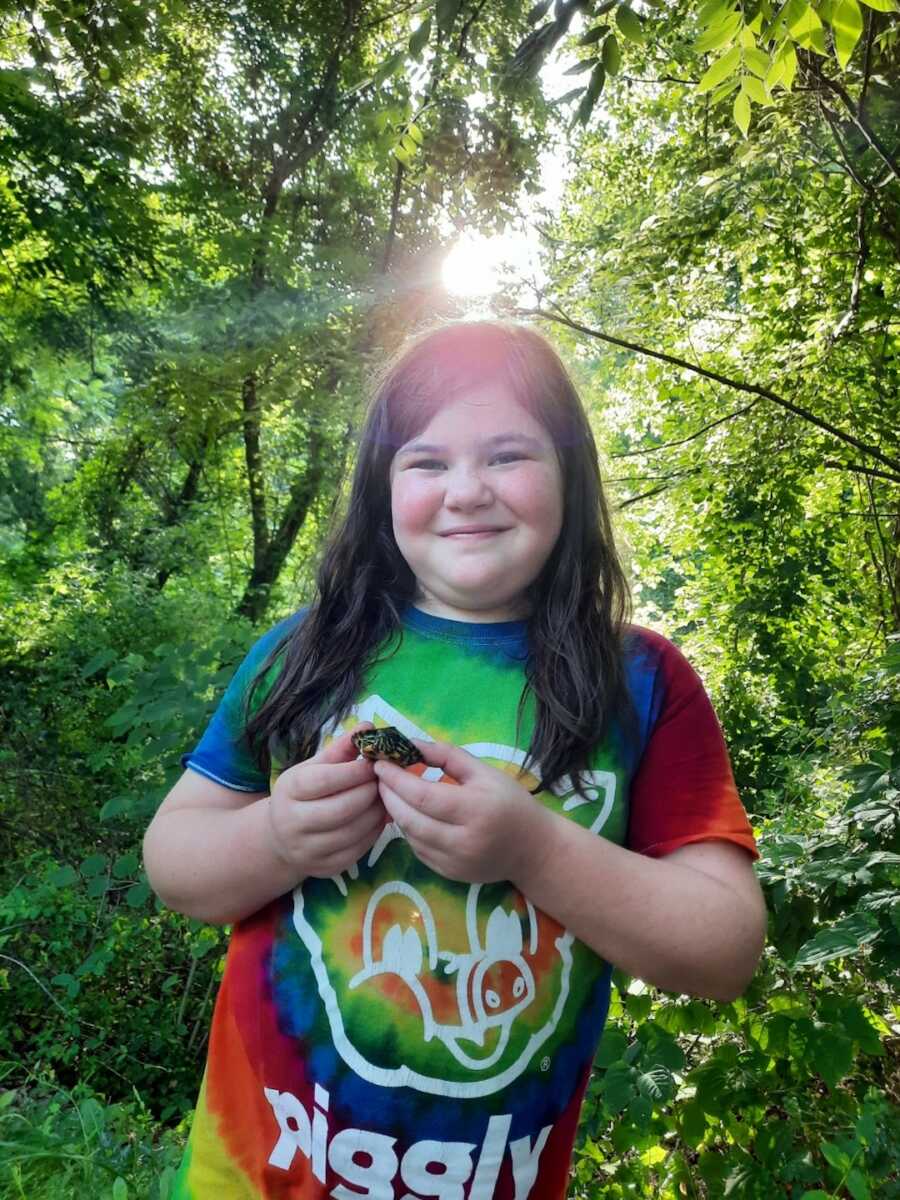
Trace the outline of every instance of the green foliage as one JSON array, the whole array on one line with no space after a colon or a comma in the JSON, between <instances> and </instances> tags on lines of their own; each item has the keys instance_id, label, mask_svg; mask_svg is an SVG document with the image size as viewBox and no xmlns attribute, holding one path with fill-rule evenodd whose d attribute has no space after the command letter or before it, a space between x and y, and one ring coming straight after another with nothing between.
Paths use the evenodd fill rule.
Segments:
<instances>
[{"instance_id":1,"label":"green foliage","mask_svg":"<svg viewBox=\"0 0 900 1200\"><path fill-rule=\"evenodd\" d=\"M225 945L224 931L188 921L147 901L149 892L135 852L112 859L100 853L74 864L60 864L37 855L20 860L21 878L0 897L0 1058L20 1064L13 1081L18 1084L37 1063L69 1087L81 1084L113 1095L136 1086L163 1120L170 1120L193 1104L212 1007L213 990L220 976Z\"/></svg>"},{"instance_id":2,"label":"green foliage","mask_svg":"<svg viewBox=\"0 0 900 1200\"><path fill-rule=\"evenodd\" d=\"M553 324L594 411L636 599L636 618L676 638L702 672L723 722L739 789L760 840L771 937L749 991L730 1006L657 994L620 975L582 1116L573 1196L872 1198L898 1196L898 657L898 339L897 10L894 0L791 0L786 4L631 5L623 0L497 5L448 0L409 9L379 0L345 29L341 8L316 1L300 23L286 6L38 4L0 14L0 1009L2 1197L167 1197L198 1080L226 935L163 910L149 893L139 839L254 634L309 597L315 561L345 479L373 361L430 316L460 312L436 284L435 267L451 228L497 231L520 212L547 232L545 294L584 326L645 348L637 354ZM555 140L577 167L557 213L522 205L538 188L538 156ZM541 71L553 52L580 85L551 105L543 99Z\"/></svg>"},{"instance_id":3,"label":"green foliage","mask_svg":"<svg viewBox=\"0 0 900 1200\"><path fill-rule=\"evenodd\" d=\"M32 1076L24 1086L0 1092L0 1138L4 1151L0 1168L0 1199L5 1200L67 1200L74 1195L92 1196L99 1200L169 1200L182 1147L179 1135L161 1130L136 1090L130 1099L111 1103L82 1084L70 1090L58 1087L49 1075Z\"/></svg>"},{"instance_id":4,"label":"green foliage","mask_svg":"<svg viewBox=\"0 0 900 1200\"><path fill-rule=\"evenodd\" d=\"M762 832L760 874L770 914L768 948L753 983L741 999L723 1006L658 993L615 972L617 987L582 1115L573 1195L588 1196L601 1184L604 1196L640 1195L762 1198L774 1195L850 1196L900 1196L900 1112L896 1104L898 985L900 979L900 780L898 659L896 650L875 669L873 683L893 689L875 732L889 735L895 748L843 771L851 790L819 829L810 832L790 831L788 819L772 818Z\"/></svg>"}]
</instances>

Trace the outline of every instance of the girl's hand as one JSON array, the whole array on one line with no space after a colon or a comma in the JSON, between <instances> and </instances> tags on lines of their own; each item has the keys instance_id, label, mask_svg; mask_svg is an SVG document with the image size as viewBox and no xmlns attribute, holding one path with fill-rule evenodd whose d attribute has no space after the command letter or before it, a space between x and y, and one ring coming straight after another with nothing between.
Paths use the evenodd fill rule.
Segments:
<instances>
[{"instance_id":1,"label":"girl's hand","mask_svg":"<svg viewBox=\"0 0 900 1200\"><path fill-rule=\"evenodd\" d=\"M541 830L552 816L517 780L451 744L415 741L428 764L441 767L459 786L447 786L447 781L431 782L383 760L373 764L385 808L401 829L418 858L441 875L461 882L484 883L506 880L517 882L529 874L529 858L540 851Z\"/></svg>"},{"instance_id":2,"label":"girl's hand","mask_svg":"<svg viewBox=\"0 0 900 1200\"><path fill-rule=\"evenodd\" d=\"M279 775L268 801L272 847L277 857L295 867L299 876L329 877L340 873L356 863L372 846L389 819L379 796L372 763L360 758L350 739L355 729L370 728L372 723L362 723L338 738L312 758L287 769Z\"/></svg>"}]
</instances>

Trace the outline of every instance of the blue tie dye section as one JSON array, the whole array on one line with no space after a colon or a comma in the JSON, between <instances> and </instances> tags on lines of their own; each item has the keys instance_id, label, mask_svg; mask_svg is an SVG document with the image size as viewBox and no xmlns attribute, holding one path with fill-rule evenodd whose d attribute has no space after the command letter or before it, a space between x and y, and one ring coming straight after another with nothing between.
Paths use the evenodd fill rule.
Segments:
<instances>
[{"instance_id":1,"label":"blue tie dye section","mask_svg":"<svg viewBox=\"0 0 900 1200\"><path fill-rule=\"evenodd\" d=\"M267 657L285 635L293 630L303 617L305 610L300 610L271 629L255 643L233 677L202 738L194 750L181 756L181 764L231 789L256 793L269 791L269 780L259 769L240 735L244 722L244 704L247 691Z\"/></svg>"}]
</instances>

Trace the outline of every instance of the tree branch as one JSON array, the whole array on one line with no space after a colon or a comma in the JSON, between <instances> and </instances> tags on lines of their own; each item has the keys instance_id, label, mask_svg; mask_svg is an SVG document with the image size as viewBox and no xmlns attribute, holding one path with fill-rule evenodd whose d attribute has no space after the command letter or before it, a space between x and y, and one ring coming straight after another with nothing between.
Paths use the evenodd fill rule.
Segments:
<instances>
[{"instance_id":1,"label":"tree branch","mask_svg":"<svg viewBox=\"0 0 900 1200\"><path fill-rule=\"evenodd\" d=\"M875 469L866 467L860 464L850 463L844 463L833 460L823 460L824 467L857 472L870 476L887 480L896 483L900 483L900 475L895 475Z\"/></svg>"},{"instance_id":2,"label":"tree branch","mask_svg":"<svg viewBox=\"0 0 900 1200\"><path fill-rule=\"evenodd\" d=\"M404 169L403 163L397 159L392 195L389 227L385 243L381 267L381 274L386 276L389 270L396 236L397 222Z\"/></svg>"},{"instance_id":3,"label":"tree branch","mask_svg":"<svg viewBox=\"0 0 900 1200\"><path fill-rule=\"evenodd\" d=\"M470 30L480 15L486 4L487 0L481 0L481 3L475 5L468 19L463 25L461 29L456 51L456 57L461 60L467 51L466 43Z\"/></svg>"},{"instance_id":4,"label":"tree branch","mask_svg":"<svg viewBox=\"0 0 900 1200\"><path fill-rule=\"evenodd\" d=\"M861 286L864 268L868 255L868 246L866 238L866 218L870 199L866 197L860 201L857 222L857 235L858 251L851 288L849 307L831 334L829 340L832 345L848 330L858 317L861 295Z\"/></svg>"},{"instance_id":5,"label":"tree branch","mask_svg":"<svg viewBox=\"0 0 900 1200\"><path fill-rule=\"evenodd\" d=\"M854 124L871 148L890 170L895 179L900 180L900 165L871 127L860 106L855 105L851 97L842 84L824 74L815 58L814 52L807 55L807 65L812 75L829 91L839 98Z\"/></svg>"},{"instance_id":6,"label":"tree branch","mask_svg":"<svg viewBox=\"0 0 900 1200\"><path fill-rule=\"evenodd\" d=\"M853 446L862 452L900 473L900 461L885 455L881 451L818 417L811 412L767 388L733 379L678 357L637 344L590 328L573 320L561 312L555 313L542 308L527 309L517 308L512 311L518 316L542 318L561 324L587 336L656 360L665 362L736 390L763 398L790 412L839 440Z\"/></svg>"},{"instance_id":7,"label":"tree branch","mask_svg":"<svg viewBox=\"0 0 900 1200\"><path fill-rule=\"evenodd\" d=\"M627 457L644 455L688 443L700 436L708 430L727 421L751 411L760 401L755 400L728 414L702 426L687 437L670 442L661 443L657 445L610 455L611 460Z\"/></svg>"},{"instance_id":8,"label":"tree branch","mask_svg":"<svg viewBox=\"0 0 900 1200\"><path fill-rule=\"evenodd\" d=\"M260 429L262 406L258 395L256 374L251 371L245 378L242 385L243 433L253 536L253 548L254 570L260 570L268 553L270 540L267 517L263 462L260 443Z\"/></svg>"},{"instance_id":9,"label":"tree branch","mask_svg":"<svg viewBox=\"0 0 900 1200\"><path fill-rule=\"evenodd\" d=\"M652 497L668 490L667 484L632 497L622 502L616 506L617 510L624 509L644 499Z\"/></svg>"}]
</instances>

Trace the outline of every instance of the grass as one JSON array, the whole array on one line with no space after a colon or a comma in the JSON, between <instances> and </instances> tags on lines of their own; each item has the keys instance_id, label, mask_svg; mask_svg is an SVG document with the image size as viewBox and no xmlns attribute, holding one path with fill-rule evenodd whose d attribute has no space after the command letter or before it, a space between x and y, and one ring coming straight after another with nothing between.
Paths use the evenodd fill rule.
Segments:
<instances>
[{"instance_id":1,"label":"grass","mask_svg":"<svg viewBox=\"0 0 900 1200\"><path fill-rule=\"evenodd\" d=\"M135 1090L134 1101L111 1103L80 1085L70 1092L51 1079L32 1076L24 1086L0 1092L0 1200L71 1200L75 1196L87 1196L97 1200L170 1200L185 1135L159 1125ZM13 1064L0 1065L0 1079L10 1076Z\"/></svg>"}]
</instances>

